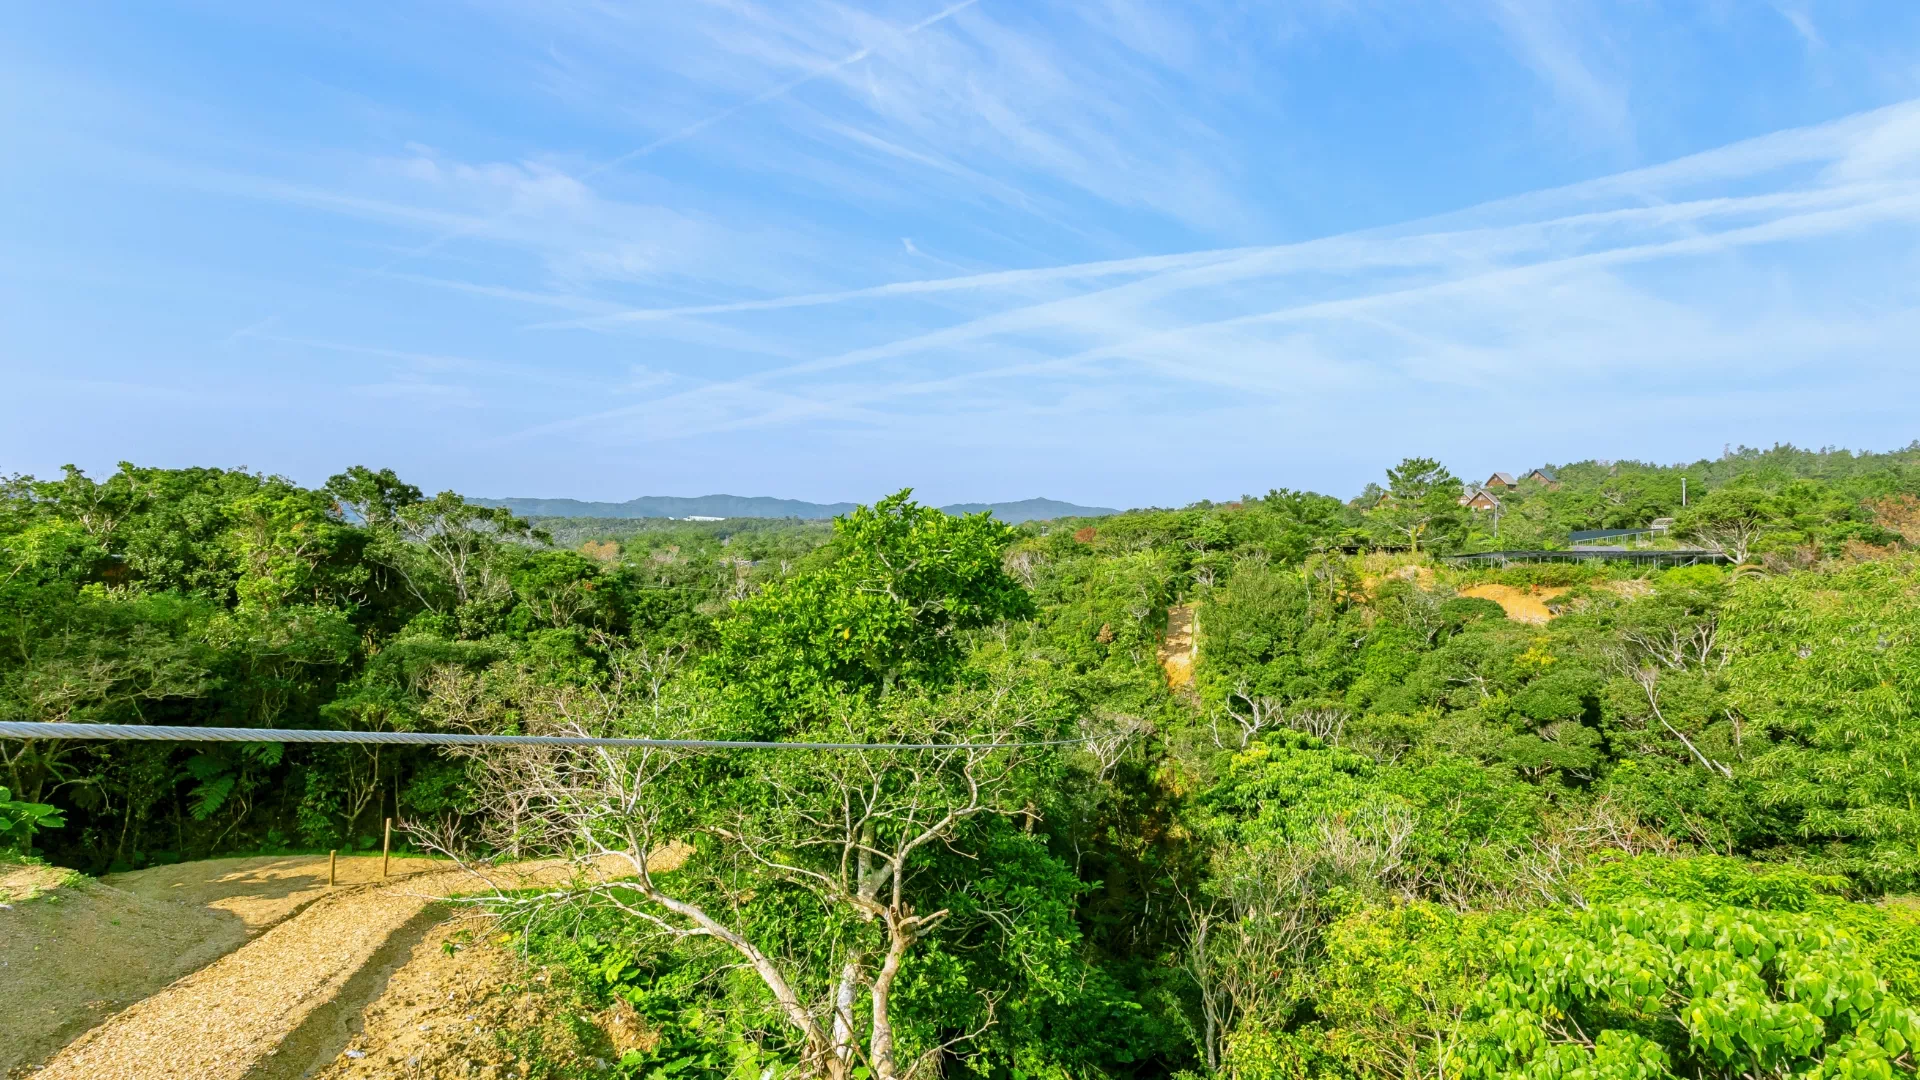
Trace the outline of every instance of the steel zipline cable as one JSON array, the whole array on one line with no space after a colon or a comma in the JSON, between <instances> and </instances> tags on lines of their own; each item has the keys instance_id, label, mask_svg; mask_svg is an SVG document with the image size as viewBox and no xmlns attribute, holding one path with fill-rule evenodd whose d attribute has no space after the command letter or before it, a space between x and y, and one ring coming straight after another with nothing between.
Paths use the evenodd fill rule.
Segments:
<instances>
[{"instance_id":1,"label":"steel zipline cable","mask_svg":"<svg viewBox=\"0 0 1920 1080\"><path fill-rule=\"evenodd\" d=\"M0 738L133 741L294 743L390 745L627 747L702 750L821 750L826 751L1019 749L1083 744L1091 740L1087 737L1027 742L949 743L850 743L685 739L607 738L562 736L518 736L430 733L66 723L52 722L0 722Z\"/></svg>"}]
</instances>

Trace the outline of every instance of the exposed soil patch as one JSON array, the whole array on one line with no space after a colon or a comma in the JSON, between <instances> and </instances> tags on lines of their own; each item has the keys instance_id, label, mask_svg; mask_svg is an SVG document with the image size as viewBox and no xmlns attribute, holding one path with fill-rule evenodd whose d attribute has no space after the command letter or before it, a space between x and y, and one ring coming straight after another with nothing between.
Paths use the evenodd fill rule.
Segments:
<instances>
[{"instance_id":1,"label":"exposed soil patch","mask_svg":"<svg viewBox=\"0 0 1920 1080\"><path fill-rule=\"evenodd\" d=\"M1173 605L1168 609L1166 632L1158 651L1158 658L1170 688L1183 689L1191 686L1197 653L1196 632L1196 612L1193 604Z\"/></svg>"},{"instance_id":2,"label":"exposed soil patch","mask_svg":"<svg viewBox=\"0 0 1920 1080\"><path fill-rule=\"evenodd\" d=\"M0 1040L0 1076L25 1075L32 1065L120 1010L240 946L248 937L243 921L229 913L150 899L82 878L64 885L68 872L38 868L38 875L12 871L5 876L10 908L0 908L0 1010L6 1033ZM55 885L31 899L24 898L28 877L48 878L37 886Z\"/></svg>"},{"instance_id":3,"label":"exposed soil patch","mask_svg":"<svg viewBox=\"0 0 1920 1080\"><path fill-rule=\"evenodd\" d=\"M537 1041L544 1061L573 1075L591 1075L629 1049L652 1049L658 1038L631 1007L622 1002L592 1015L575 1014L576 999L557 985L555 973L527 968L493 918L469 910L430 928L380 973L378 996L362 1002L343 992L338 1027L298 1048L299 1033L283 1049L283 1064L248 1075L247 1080L267 1080L304 1075L288 1067L303 1063L318 1080L343 1080L525 1077L529 1071L520 1049ZM559 862L535 862L483 871L507 888L562 884L570 868ZM679 868L695 849L678 841L651 854L648 867L657 874ZM616 878L632 870L624 860L609 856L594 867L597 874ZM482 891L479 878L466 878L466 891Z\"/></svg>"},{"instance_id":4,"label":"exposed soil patch","mask_svg":"<svg viewBox=\"0 0 1920 1080\"><path fill-rule=\"evenodd\" d=\"M429 903L393 931L339 987L302 1018L295 1028L245 1074L245 1080L300 1080L337 1056L348 1044L362 1023L362 1010L385 993L394 975L411 961L422 942L439 928L448 915L444 905Z\"/></svg>"},{"instance_id":5,"label":"exposed soil patch","mask_svg":"<svg viewBox=\"0 0 1920 1080\"><path fill-rule=\"evenodd\" d=\"M237 950L126 1009L110 1022L86 1033L55 1056L38 1076L45 1080L242 1079L348 987L364 967L378 967L383 948L425 928L418 920L437 895L457 890L465 874L444 872L412 875L388 885L348 885L334 890ZM248 873L233 880L260 888L260 879ZM324 890L325 858L318 869ZM239 915L223 913L237 924Z\"/></svg>"},{"instance_id":6,"label":"exposed soil patch","mask_svg":"<svg viewBox=\"0 0 1920 1080\"><path fill-rule=\"evenodd\" d=\"M138 871L95 882L54 867L0 866L0 960L0 1015L7 1018L7 1038L0 1040L0 1076L145 1080L281 1080L362 1062L344 1051L391 1046L388 1071L349 1075L505 1076L518 1058L498 1032L534 1030L544 1058L594 1069L594 1054L610 1054L646 1036L636 1017L547 1015L571 996L549 992L541 973L523 973L509 951L471 932L486 919L445 926L453 911L443 897L564 882L570 870L561 862L541 861L466 870L425 858L394 859L391 879L381 879L379 856L340 858L336 887L328 888L326 856L221 859ZM649 863L659 872L679 866L693 849L677 843L654 853ZM430 1004L437 1019L408 1020L405 1032L458 1034L456 1039L413 1040L396 1024ZM631 871L623 860L606 859L593 870L611 878ZM477 1016L488 1016L478 1027L441 1016ZM439 986L430 1002L421 987Z\"/></svg>"},{"instance_id":7,"label":"exposed soil patch","mask_svg":"<svg viewBox=\"0 0 1920 1080\"><path fill-rule=\"evenodd\" d=\"M1559 614L1548 603L1569 591L1567 587L1549 586L1515 587L1497 583L1481 583L1461 589L1458 595L1492 600L1500 605L1509 619L1532 624L1546 624ZM1597 587L1607 590L1627 600L1637 599L1651 594L1655 591L1651 583L1640 579L1623 579L1597 583Z\"/></svg>"},{"instance_id":8,"label":"exposed soil patch","mask_svg":"<svg viewBox=\"0 0 1920 1080\"><path fill-rule=\"evenodd\" d=\"M1508 619L1533 624L1546 624L1555 614L1546 606L1548 601L1566 592L1565 587L1517 587L1494 583L1482 583L1459 590L1459 595L1492 600L1501 606Z\"/></svg>"},{"instance_id":9,"label":"exposed soil patch","mask_svg":"<svg viewBox=\"0 0 1920 1080\"><path fill-rule=\"evenodd\" d=\"M240 919L250 935L257 935L328 893L328 859L324 854L213 859L110 875L102 880L113 887L148 899L169 901L226 912ZM337 879L341 885L365 884L380 881L381 861L380 856L343 856L338 860ZM394 857L391 870L395 878L431 870L445 870L446 862L419 857Z\"/></svg>"},{"instance_id":10,"label":"exposed soil patch","mask_svg":"<svg viewBox=\"0 0 1920 1080\"><path fill-rule=\"evenodd\" d=\"M588 1030L588 1040L581 1040L570 1008L572 997L554 988L550 974L528 971L508 945L501 942L493 919L474 917L449 921L433 928L385 981L381 995L345 1026L338 1043L323 1047L312 1076L324 1080L495 1078L527 1075L527 1064L504 1034L545 1027L564 1033L564 1038L545 1040L544 1058L575 1057L582 1076L596 1072L595 1049L614 1054L614 1044L601 1032ZM624 1031L610 1016L581 1018Z\"/></svg>"},{"instance_id":11,"label":"exposed soil patch","mask_svg":"<svg viewBox=\"0 0 1920 1080\"><path fill-rule=\"evenodd\" d=\"M78 875L73 871L63 868L38 864L0 863L0 902L25 901L66 885L78 883Z\"/></svg>"}]
</instances>

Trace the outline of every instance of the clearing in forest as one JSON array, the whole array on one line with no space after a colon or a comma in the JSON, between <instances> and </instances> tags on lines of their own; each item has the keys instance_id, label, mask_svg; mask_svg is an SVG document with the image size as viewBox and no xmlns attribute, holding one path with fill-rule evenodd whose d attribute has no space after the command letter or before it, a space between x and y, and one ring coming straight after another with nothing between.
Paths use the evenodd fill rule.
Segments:
<instances>
[{"instance_id":1,"label":"clearing in forest","mask_svg":"<svg viewBox=\"0 0 1920 1080\"><path fill-rule=\"evenodd\" d=\"M1158 651L1158 658L1169 687L1173 689L1184 689L1192 685L1194 667L1197 657L1196 630L1196 612L1193 603L1170 606L1167 612L1166 632Z\"/></svg>"},{"instance_id":2,"label":"clearing in forest","mask_svg":"<svg viewBox=\"0 0 1920 1080\"><path fill-rule=\"evenodd\" d=\"M559 862L539 861L486 870L493 882L439 860L395 859L392 879L381 880L378 856L341 858L337 886L328 888L325 856L210 860L119 875L100 883L39 866L0 881L18 900L0 912L0 953L8 963L0 987L0 1013L22 1020L29 1039L7 1041L0 1076L33 1075L37 1080L270 1079L282 1077L390 1075L455 1076L506 1076L516 1058L494 1035L502 1028L538 1025L545 1014L545 980L536 972L510 982L517 959L487 937L489 919L455 920L445 897L559 882L570 869ZM633 1017L602 1017L611 1047L635 1036ZM677 868L691 849L678 844L655 854L655 871ZM625 863L603 863L597 872L620 875Z\"/></svg>"}]
</instances>

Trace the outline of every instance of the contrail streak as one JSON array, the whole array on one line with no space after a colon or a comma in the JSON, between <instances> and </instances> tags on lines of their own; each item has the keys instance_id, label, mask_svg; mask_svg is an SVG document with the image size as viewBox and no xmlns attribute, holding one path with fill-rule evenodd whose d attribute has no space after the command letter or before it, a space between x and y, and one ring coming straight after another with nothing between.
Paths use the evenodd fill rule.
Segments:
<instances>
[{"instance_id":1,"label":"contrail streak","mask_svg":"<svg viewBox=\"0 0 1920 1080\"><path fill-rule=\"evenodd\" d=\"M788 81L669 134L592 167L573 179L583 182L665 147L689 138L746 110L779 98L809 83L867 58L873 51L873 46L864 46L839 60ZM343 284L354 287L369 277L384 275L403 263L431 253L449 242L482 232L513 215L509 210L438 235L418 247L403 251L376 268L355 272ZM910 36L939 23L976 4L980 0L961 0L900 31L899 38ZM280 312L245 327L238 329L226 336L226 342L251 335L254 329L281 317Z\"/></svg>"}]
</instances>

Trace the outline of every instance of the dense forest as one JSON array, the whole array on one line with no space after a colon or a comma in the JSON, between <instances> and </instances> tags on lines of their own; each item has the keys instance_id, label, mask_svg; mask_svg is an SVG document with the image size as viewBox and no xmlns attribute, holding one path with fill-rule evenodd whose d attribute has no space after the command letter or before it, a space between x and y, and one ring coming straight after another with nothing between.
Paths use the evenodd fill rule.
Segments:
<instances>
[{"instance_id":1,"label":"dense forest","mask_svg":"<svg viewBox=\"0 0 1920 1080\"><path fill-rule=\"evenodd\" d=\"M1078 1077L1890 1077L1915 1074L1920 1003L1920 444L1887 454L1747 448L1686 466L1593 461L1556 465L1500 494L1500 521L1462 505L1472 488L1434 460L1404 460L1353 500L1296 491L1018 527L918 506L906 491L827 523L528 520L357 466L312 489L247 470L121 468L110 477L13 478L0 489L0 720L585 734L903 744L873 751L484 750L0 740L0 846L92 872L239 852L369 847L392 815L415 844L469 858L573 857L575 884L492 899L531 959L566 969L587 1006L625 1001L652 1033L604 1076L883 1079L944 1074L1015 1080ZM1673 541L1727 553L1723 564L1659 568L1604 561L1469 569L1443 556L1496 548L1560 549L1574 530L1641 527L1665 517ZM551 1076L572 1074L551 1031Z\"/></svg>"}]
</instances>

